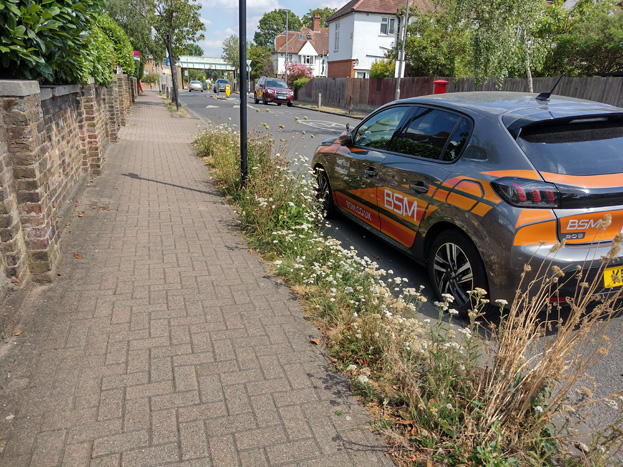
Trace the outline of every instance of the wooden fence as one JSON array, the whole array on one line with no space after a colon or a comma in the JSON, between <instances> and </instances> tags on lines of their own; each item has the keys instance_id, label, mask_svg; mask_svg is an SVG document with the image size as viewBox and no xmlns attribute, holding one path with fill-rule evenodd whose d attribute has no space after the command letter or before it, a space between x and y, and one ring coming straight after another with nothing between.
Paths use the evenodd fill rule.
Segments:
<instances>
[{"instance_id":1,"label":"wooden fence","mask_svg":"<svg viewBox=\"0 0 623 467\"><path fill-rule=\"evenodd\" d=\"M397 79L393 78L377 79L347 78L315 78L298 90L297 101L316 104L320 93L323 106L332 106L363 111L370 111L394 99ZM623 107L623 77L597 77L581 78L563 77L554 94L586 99ZM434 79L446 79L449 83L446 92L488 91L496 90L525 92L529 91L527 79L507 78L499 88L495 80L491 79L482 85L476 87L474 78L403 78L400 85L401 98L414 97L433 93ZM559 77L534 78L534 92L550 91Z\"/></svg>"}]
</instances>

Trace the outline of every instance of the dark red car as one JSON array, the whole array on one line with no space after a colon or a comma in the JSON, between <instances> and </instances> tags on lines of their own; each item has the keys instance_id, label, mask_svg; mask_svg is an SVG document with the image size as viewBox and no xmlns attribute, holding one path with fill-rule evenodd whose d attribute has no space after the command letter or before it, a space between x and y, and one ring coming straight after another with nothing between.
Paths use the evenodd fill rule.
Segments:
<instances>
[{"instance_id":1,"label":"dark red car","mask_svg":"<svg viewBox=\"0 0 623 467\"><path fill-rule=\"evenodd\" d=\"M254 97L254 102L257 104L260 98L265 105L270 102L274 102L280 105L285 102L288 106L292 106L293 96L293 91L289 88L284 80L276 78L271 78L263 76L258 81L255 86Z\"/></svg>"}]
</instances>

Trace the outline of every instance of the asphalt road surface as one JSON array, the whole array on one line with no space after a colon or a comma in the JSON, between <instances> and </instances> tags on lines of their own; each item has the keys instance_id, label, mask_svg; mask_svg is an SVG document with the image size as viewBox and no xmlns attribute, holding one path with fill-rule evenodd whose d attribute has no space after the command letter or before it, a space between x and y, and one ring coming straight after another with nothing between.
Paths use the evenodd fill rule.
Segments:
<instances>
[{"instance_id":1,"label":"asphalt road surface","mask_svg":"<svg viewBox=\"0 0 623 467\"><path fill-rule=\"evenodd\" d=\"M361 119L351 117L324 113L300 107L254 104L252 94L248 99L248 131L266 131L266 125L275 137L285 141L292 152L311 160L316 147L323 139L340 135L348 122L353 129ZM408 279L410 286L424 285L426 294L429 300L420 310L421 318L437 318L438 314L432 304L433 298L426 270L396 250L380 241L364 229L343 218L339 218L329 221L328 233L342 242L345 248L352 246L363 256L367 256L378 262L381 268L394 271L394 275ZM194 116L202 119L206 125L227 125L238 127L240 107L240 99L236 93L227 98L222 93L218 96L209 91L191 93L183 91L180 94L182 104ZM623 316L618 316L609 326L607 333L613 344L608 354L588 372L595 382L595 397L602 397L623 390L623 338ZM600 425L605 422L614 423L617 413L604 404L595 404L592 422ZM459 326L466 326L465 322L453 320Z\"/></svg>"}]
</instances>

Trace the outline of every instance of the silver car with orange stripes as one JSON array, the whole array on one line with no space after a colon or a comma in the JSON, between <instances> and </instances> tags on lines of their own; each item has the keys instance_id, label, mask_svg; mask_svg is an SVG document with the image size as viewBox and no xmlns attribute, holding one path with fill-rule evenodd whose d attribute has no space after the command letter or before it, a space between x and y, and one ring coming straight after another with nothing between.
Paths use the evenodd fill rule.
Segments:
<instances>
[{"instance_id":1,"label":"silver car with orange stripes","mask_svg":"<svg viewBox=\"0 0 623 467\"><path fill-rule=\"evenodd\" d=\"M438 297L447 292L455 298L454 307L464 314L471 308L469 292L479 286L489 292L489 298L513 301L525 263L545 260L568 273L549 299L562 302L576 292L575 270L579 266L584 272L580 281L591 280L599 273L602 293L618 293L622 285L623 255L612 259L605 270L589 259L606 255L616 234L623 232L623 109L586 100L523 93L491 92L442 94L394 101L376 110L353 129L320 144L311 163L317 173L319 194L327 217L338 212L356 222L427 267L432 286ZM550 248L564 240L565 245L552 256ZM606 228L600 220L612 220Z\"/></svg>"}]
</instances>

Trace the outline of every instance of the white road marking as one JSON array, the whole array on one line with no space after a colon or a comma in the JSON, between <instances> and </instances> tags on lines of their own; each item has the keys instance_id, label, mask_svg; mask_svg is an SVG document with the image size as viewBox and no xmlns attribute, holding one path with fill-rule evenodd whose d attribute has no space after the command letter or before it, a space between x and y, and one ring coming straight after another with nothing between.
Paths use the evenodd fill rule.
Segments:
<instances>
[{"instance_id":1,"label":"white road marking","mask_svg":"<svg viewBox=\"0 0 623 467\"><path fill-rule=\"evenodd\" d=\"M323 130L328 130L343 129L345 124L333 122L320 120L299 120L299 123L318 129Z\"/></svg>"},{"instance_id":2,"label":"white road marking","mask_svg":"<svg viewBox=\"0 0 623 467\"><path fill-rule=\"evenodd\" d=\"M218 108L218 106L214 105L209 105L205 107L209 109L212 108Z\"/></svg>"}]
</instances>

